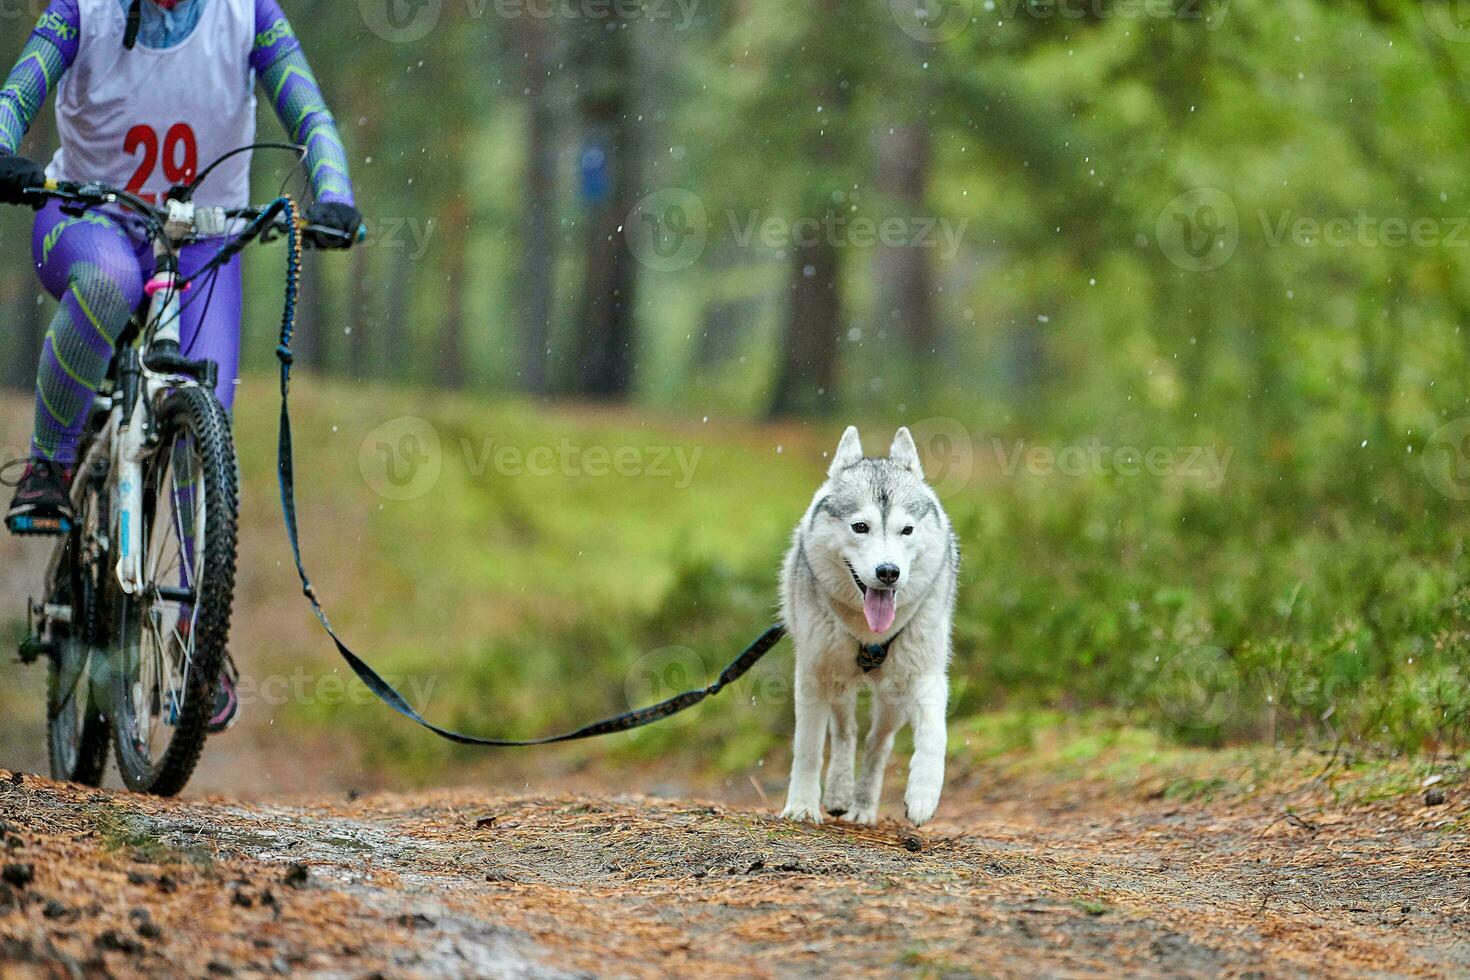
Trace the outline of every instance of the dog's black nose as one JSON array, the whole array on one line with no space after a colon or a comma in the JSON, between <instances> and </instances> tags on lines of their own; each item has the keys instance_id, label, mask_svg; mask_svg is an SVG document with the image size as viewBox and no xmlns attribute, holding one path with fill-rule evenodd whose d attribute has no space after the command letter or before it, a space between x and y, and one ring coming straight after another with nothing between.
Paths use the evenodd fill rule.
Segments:
<instances>
[{"instance_id":1,"label":"dog's black nose","mask_svg":"<svg viewBox=\"0 0 1470 980\"><path fill-rule=\"evenodd\" d=\"M880 582L888 586L892 586L897 583L900 577L900 569L895 565L891 563L884 563L876 567L876 576Z\"/></svg>"}]
</instances>

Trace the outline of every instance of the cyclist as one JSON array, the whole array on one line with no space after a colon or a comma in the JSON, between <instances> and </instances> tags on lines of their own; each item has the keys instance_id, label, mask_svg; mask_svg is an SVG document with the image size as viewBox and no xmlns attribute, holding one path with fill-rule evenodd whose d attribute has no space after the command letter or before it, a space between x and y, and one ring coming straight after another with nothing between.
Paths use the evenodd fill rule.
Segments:
<instances>
[{"instance_id":1,"label":"cyclist","mask_svg":"<svg viewBox=\"0 0 1470 980\"><path fill-rule=\"evenodd\" d=\"M194 180L197 166L254 142L256 101L251 80L258 80L293 141L303 144L315 202L305 213L309 223L345 234L315 236L319 247L347 247L362 225L354 200L344 145L304 53L277 0L51 0L0 92L0 201L15 204L41 201L24 191L43 186L45 178L105 182L158 201L170 187ZM38 373L34 433L28 458L5 521L13 532L20 525L66 531L73 516L68 492L88 411L104 378L118 338L139 305L154 264L152 249L133 219L118 212L67 215L55 200L39 207L33 233L33 256L41 283L62 303L45 337ZM238 256L207 287L207 301L186 303L180 325L182 355L219 364L218 398L229 409L238 380L241 283ZM244 207L249 200L250 153L229 158L203 181L193 199L202 206ZM17 154L21 140L53 88L61 147L46 168ZM179 271L188 277L216 253L218 245L203 241L181 250ZM232 682L222 683L219 728L231 721L236 707Z\"/></svg>"}]
</instances>

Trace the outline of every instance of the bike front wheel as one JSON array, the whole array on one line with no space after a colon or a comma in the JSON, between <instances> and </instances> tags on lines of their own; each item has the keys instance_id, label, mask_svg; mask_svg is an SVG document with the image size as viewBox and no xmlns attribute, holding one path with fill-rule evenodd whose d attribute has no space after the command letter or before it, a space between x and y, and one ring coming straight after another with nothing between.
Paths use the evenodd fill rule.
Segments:
<instances>
[{"instance_id":1,"label":"bike front wheel","mask_svg":"<svg viewBox=\"0 0 1470 980\"><path fill-rule=\"evenodd\" d=\"M132 790L163 795L179 793L192 774L202 751L229 634L235 577L238 513L238 475L228 418L213 395L200 387L184 387L169 393L160 406L157 422L161 436L157 450L143 465L143 582L132 596L116 590L113 603L112 716L115 753L121 779Z\"/></svg>"}]
</instances>

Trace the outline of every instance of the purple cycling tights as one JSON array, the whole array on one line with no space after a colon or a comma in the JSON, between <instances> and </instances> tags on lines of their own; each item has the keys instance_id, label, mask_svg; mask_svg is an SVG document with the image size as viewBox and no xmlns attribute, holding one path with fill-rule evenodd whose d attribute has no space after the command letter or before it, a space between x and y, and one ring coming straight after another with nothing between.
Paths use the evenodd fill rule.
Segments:
<instances>
[{"instance_id":1,"label":"purple cycling tights","mask_svg":"<svg viewBox=\"0 0 1470 980\"><path fill-rule=\"evenodd\" d=\"M78 216L66 216L54 200L38 213L33 233L33 255L42 284L62 303L46 335L38 372L35 428L31 455L69 465L74 465L87 412L103 380L117 339L142 299L154 266L151 247L126 218L91 212ZM242 292L238 255L211 279L207 277L182 297L181 347L188 358L214 360L219 366L218 398L230 409L239 375L240 323ZM217 251L219 244L206 242L184 247L180 256L181 272L186 278L204 265Z\"/></svg>"}]
</instances>

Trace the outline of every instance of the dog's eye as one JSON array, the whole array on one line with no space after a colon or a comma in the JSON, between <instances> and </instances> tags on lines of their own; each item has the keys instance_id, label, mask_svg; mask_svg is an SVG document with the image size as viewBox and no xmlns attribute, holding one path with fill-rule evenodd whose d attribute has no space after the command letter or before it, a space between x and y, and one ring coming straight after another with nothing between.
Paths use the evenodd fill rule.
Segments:
<instances>
[{"instance_id":1,"label":"dog's eye","mask_svg":"<svg viewBox=\"0 0 1470 980\"><path fill-rule=\"evenodd\" d=\"M856 522L850 526L854 532L858 534L866 534L869 530L869 525L864 522Z\"/></svg>"},{"instance_id":2,"label":"dog's eye","mask_svg":"<svg viewBox=\"0 0 1470 980\"><path fill-rule=\"evenodd\" d=\"M908 535L912 535L914 531L914 527L911 525L907 525L902 529L901 534L906 536Z\"/></svg>"}]
</instances>

